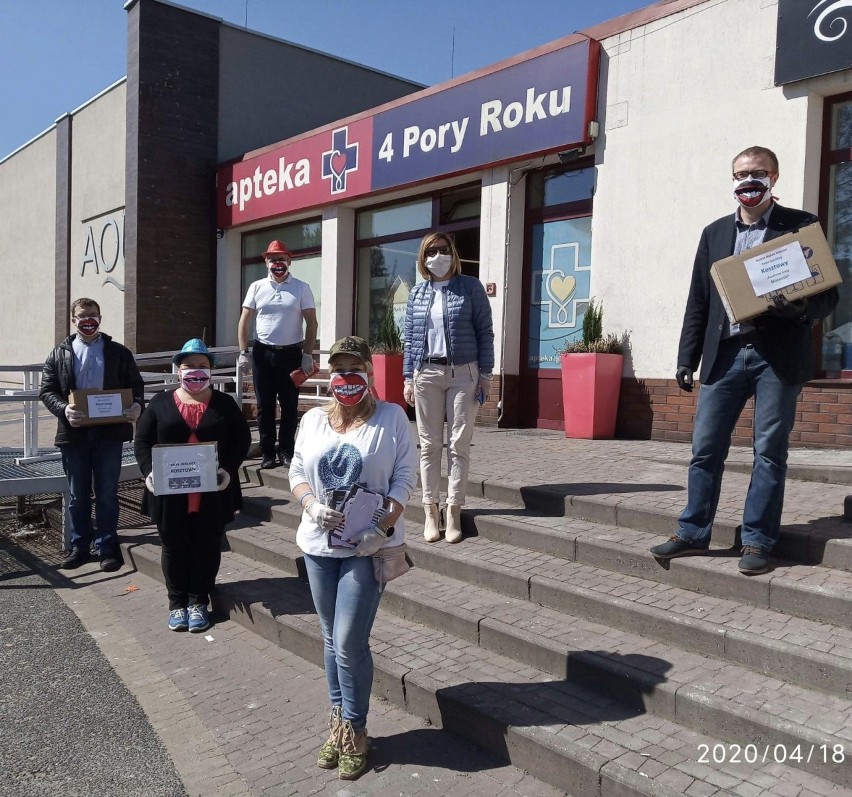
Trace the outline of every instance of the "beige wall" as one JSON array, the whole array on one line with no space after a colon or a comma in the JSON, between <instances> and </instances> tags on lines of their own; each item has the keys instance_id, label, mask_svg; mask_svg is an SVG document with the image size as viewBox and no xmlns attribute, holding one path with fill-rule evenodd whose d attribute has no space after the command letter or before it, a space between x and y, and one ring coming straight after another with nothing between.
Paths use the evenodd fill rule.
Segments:
<instances>
[{"instance_id":1,"label":"beige wall","mask_svg":"<svg viewBox=\"0 0 852 797\"><path fill-rule=\"evenodd\" d=\"M53 311L55 296L54 277L55 263L56 131L51 129L0 163L0 277L3 287L3 311L0 315L0 364L9 365L43 362L53 345L54 324ZM0 382L6 381L5 375L0 375Z\"/></svg>"},{"instance_id":2,"label":"beige wall","mask_svg":"<svg viewBox=\"0 0 852 797\"><path fill-rule=\"evenodd\" d=\"M819 85L834 85L841 92L837 76L809 81L810 86L787 89L773 86L777 3L767 0L729 0L723 3L710 2L603 41L605 53L599 112L602 134L596 146L598 173L592 236L592 294L604 300L606 332L630 333L633 371L642 378L672 378L676 367L677 345L695 251L703 226L736 208L731 194L730 163L734 154L751 145L768 146L779 155L781 176L775 192L782 204L817 211L822 99L814 93Z\"/></svg>"},{"instance_id":3,"label":"beige wall","mask_svg":"<svg viewBox=\"0 0 852 797\"><path fill-rule=\"evenodd\" d=\"M123 337L125 268L124 263L125 141L126 84L122 81L73 114L72 135L71 299L85 296L95 299L101 305L104 332L121 342Z\"/></svg>"}]
</instances>

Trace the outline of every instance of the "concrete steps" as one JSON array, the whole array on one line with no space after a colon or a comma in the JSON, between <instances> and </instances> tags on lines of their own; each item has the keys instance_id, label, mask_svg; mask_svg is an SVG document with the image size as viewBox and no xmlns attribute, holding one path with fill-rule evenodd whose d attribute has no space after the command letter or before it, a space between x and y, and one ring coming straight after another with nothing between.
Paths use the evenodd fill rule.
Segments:
<instances>
[{"instance_id":1,"label":"concrete steps","mask_svg":"<svg viewBox=\"0 0 852 797\"><path fill-rule=\"evenodd\" d=\"M409 711L464 737L572 795L852 794L852 574L844 569L779 561L773 573L750 579L736 573L736 557L722 547L706 557L676 560L665 570L647 551L668 519L664 514L633 520L627 511L590 497L577 501L557 491L481 482L462 515L466 537L460 545L426 544L418 533L423 509L413 503L408 509L408 543L416 568L387 587L373 634L377 692ZM230 531L213 605L260 635L322 666L321 642L295 538L298 510L291 500L283 470L262 471L246 467L245 509ZM156 545L125 546L125 558L147 573L161 579ZM577 517L575 512L603 517L590 520Z\"/></svg>"},{"instance_id":2,"label":"concrete steps","mask_svg":"<svg viewBox=\"0 0 852 797\"><path fill-rule=\"evenodd\" d=\"M398 615L382 605L373 629L375 677L374 693L437 725L466 738L572 795L640 795L666 797L687 794L850 794L852 790L839 789L828 779L772 761L774 755L782 758L781 743L753 744L746 755L755 763L731 762L734 750L713 735L690 731L682 725L650 713L645 707L576 680L554 679L549 673L487 649L446 631L421 625ZM232 552L225 554L213 606L254 631L321 667L322 645L306 582L271 565ZM141 572L159 578L159 556L155 545L128 546L124 556ZM274 534L274 525L265 529Z\"/></svg>"}]
</instances>

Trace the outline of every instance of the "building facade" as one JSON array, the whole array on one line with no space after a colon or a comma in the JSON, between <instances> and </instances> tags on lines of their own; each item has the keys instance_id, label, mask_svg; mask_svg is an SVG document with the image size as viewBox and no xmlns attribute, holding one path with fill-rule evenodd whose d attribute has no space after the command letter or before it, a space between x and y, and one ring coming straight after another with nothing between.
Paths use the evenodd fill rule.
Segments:
<instances>
[{"instance_id":1,"label":"building facade","mask_svg":"<svg viewBox=\"0 0 852 797\"><path fill-rule=\"evenodd\" d=\"M734 210L729 166L734 155L750 145L770 146L780 159L779 202L818 213L844 279L839 307L813 335L821 372L803 391L793 444L852 446L852 10L848 3L802 0L666 0L437 86L424 88L153 0L128 3L128 77L0 164L0 179L24 188L0 192L0 220L14 218L11 234L0 236L0 259L8 270L46 230L55 231L36 267L17 279L10 323L21 330L40 291L54 299L55 329L34 331L28 350L40 356L67 327L67 299L82 292L104 300L107 332L120 313L125 341L139 352L166 349L195 334L219 345L234 345L244 288L264 270L261 253L270 239L282 238L296 255L292 271L311 284L318 302L321 347L352 331L371 339L388 305L400 317L416 275L415 250L424 233L437 228L454 235L465 269L487 288L496 327L495 389L479 420L510 427L560 428L562 415L558 350L581 331L583 315L591 297L603 304L605 332L625 337L626 351L617 435L628 437L689 440L696 396L680 393L674 380L677 346L696 245L705 224ZM189 36L210 56L206 61L174 62L174 38ZM264 48L289 48L287 74L266 75ZM268 96L287 93L284 114L267 116ZM735 441L750 441L749 409L745 410ZM323 83L323 68L335 71L335 91ZM20 360L16 349L2 352L4 361ZM312 78L317 91L302 90Z\"/></svg>"}]
</instances>

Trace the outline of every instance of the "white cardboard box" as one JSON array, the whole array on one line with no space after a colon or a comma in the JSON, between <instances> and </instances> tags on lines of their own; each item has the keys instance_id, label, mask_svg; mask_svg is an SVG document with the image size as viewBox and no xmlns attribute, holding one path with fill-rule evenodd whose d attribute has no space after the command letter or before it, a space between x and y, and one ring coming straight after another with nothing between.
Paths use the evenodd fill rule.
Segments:
<instances>
[{"instance_id":1,"label":"white cardboard box","mask_svg":"<svg viewBox=\"0 0 852 797\"><path fill-rule=\"evenodd\" d=\"M152 470L154 486L154 494L159 496L201 492L217 491L218 456L216 442L169 445L155 445L152 449Z\"/></svg>"}]
</instances>

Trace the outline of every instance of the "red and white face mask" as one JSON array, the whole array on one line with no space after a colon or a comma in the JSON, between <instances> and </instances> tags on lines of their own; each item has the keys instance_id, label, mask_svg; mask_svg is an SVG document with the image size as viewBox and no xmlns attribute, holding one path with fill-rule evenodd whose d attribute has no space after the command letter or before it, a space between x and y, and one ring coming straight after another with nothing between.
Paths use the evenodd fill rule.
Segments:
<instances>
[{"instance_id":1,"label":"red and white face mask","mask_svg":"<svg viewBox=\"0 0 852 797\"><path fill-rule=\"evenodd\" d=\"M369 388L369 376L363 372L338 372L331 375L329 382L329 393L341 404L345 406L354 406L361 402L368 392Z\"/></svg>"},{"instance_id":2,"label":"red and white face mask","mask_svg":"<svg viewBox=\"0 0 852 797\"><path fill-rule=\"evenodd\" d=\"M101 320L99 316L90 316L75 319L75 324L78 331L83 335L87 337L91 337L97 333L99 329Z\"/></svg>"},{"instance_id":3,"label":"red and white face mask","mask_svg":"<svg viewBox=\"0 0 852 797\"><path fill-rule=\"evenodd\" d=\"M200 392L210 385L211 377L211 373L210 369L190 369L178 372L181 386L190 393L194 394Z\"/></svg>"},{"instance_id":4,"label":"red and white face mask","mask_svg":"<svg viewBox=\"0 0 852 797\"><path fill-rule=\"evenodd\" d=\"M736 182L733 190L734 196L738 203L747 208L751 208L758 207L767 197L771 191L771 182L769 176L762 178L756 178L752 177Z\"/></svg>"}]
</instances>

